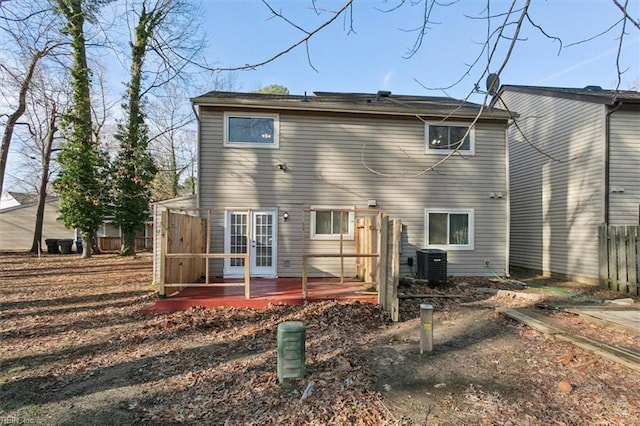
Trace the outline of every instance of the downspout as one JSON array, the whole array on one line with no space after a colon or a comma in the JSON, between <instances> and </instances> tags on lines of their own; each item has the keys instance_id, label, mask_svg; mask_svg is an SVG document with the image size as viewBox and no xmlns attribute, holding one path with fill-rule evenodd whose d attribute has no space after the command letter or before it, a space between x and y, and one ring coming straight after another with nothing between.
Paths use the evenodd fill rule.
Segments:
<instances>
[{"instance_id":1,"label":"downspout","mask_svg":"<svg viewBox=\"0 0 640 426\"><path fill-rule=\"evenodd\" d=\"M614 105L614 107L607 112L605 118L605 176L604 187L605 191L604 196L604 222L607 226L609 223L610 185L610 139L611 115L622 107L623 102L619 101Z\"/></svg>"},{"instance_id":2,"label":"downspout","mask_svg":"<svg viewBox=\"0 0 640 426\"><path fill-rule=\"evenodd\" d=\"M201 175L200 177L201 169L201 143L200 145L201 139L201 120L195 105L192 102L192 110L196 118L197 122L197 150L196 155L198 164L197 175L197 183L199 187L201 183ZM200 187L196 192L196 208L200 209L200 193L201 195Z\"/></svg>"}]
</instances>

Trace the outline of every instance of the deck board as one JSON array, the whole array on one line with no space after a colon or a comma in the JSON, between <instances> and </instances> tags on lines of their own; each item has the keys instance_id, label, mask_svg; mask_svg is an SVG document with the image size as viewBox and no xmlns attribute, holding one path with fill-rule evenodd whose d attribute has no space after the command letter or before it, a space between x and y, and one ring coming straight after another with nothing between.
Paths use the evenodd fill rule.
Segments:
<instances>
[{"instance_id":1,"label":"deck board","mask_svg":"<svg viewBox=\"0 0 640 426\"><path fill-rule=\"evenodd\" d=\"M262 309L270 305L292 305L318 301L333 300L345 301L349 300L375 304L379 303L377 293L371 291L371 283L364 283L360 281L347 281L341 284L338 279L316 279L308 283L308 292L306 300L302 292L302 280L297 278L260 279L252 278L251 283L251 289L250 298L244 298L244 287L235 285L243 280L223 280L226 285L221 285L220 281L213 285L200 285L196 287L187 287L168 295L163 299L159 299L152 305L142 311L146 313L172 312L184 310L197 306L208 308L221 307L246 307L256 309Z\"/></svg>"}]
</instances>

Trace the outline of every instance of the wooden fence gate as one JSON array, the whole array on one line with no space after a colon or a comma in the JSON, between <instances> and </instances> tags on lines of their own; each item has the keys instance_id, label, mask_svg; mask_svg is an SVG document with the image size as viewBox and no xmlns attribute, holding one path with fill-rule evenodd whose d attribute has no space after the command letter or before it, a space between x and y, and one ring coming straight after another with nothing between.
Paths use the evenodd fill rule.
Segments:
<instances>
[{"instance_id":1,"label":"wooden fence gate","mask_svg":"<svg viewBox=\"0 0 640 426\"><path fill-rule=\"evenodd\" d=\"M179 289L187 287L244 287L245 298L250 299L250 267L251 245L249 244L243 253L212 252L212 232L213 214L224 214L225 209L207 209L199 213L206 213L206 218L187 214L183 212L174 212L168 209L162 213L161 226L162 240L160 258L160 272L159 293L162 298L167 294L167 289ZM230 282L214 282L210 276L210 262L215 259L243 259L244 269L244 281L240 283ZM251 212L247 209L248 219L245 241L251 241Z\"/></svg>"},{"instance_id":2,"label":"wooden fence gate","mask_svg":"<svg viewBox=\"0 0 640 426\"><path fill-rule=\"evenodd\" d=\"M616 291L625 292L635 296L640 295L639 275L640 261L640 226L610 226L602 223L599 228L599 247L600 267L599 278L600 286Z\"/></svg>"}]
</instances>

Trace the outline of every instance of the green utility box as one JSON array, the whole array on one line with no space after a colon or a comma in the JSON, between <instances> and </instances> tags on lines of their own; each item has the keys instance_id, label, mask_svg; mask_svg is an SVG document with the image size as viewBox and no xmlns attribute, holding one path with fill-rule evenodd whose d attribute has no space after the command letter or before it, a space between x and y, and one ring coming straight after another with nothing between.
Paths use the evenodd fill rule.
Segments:
<instances>
[{"instance_id":1,"label":"green utility box","mask_svg":"<svg viewBox=\"0 0 640 426\"><path fill-rule=\"evenodd\" d=\"M305 371L305 327L303 323L299 321L288 321L279 324L277 330L277 373L280 384L286 379L295 379L304 377Z\"/></svg>"}]
</instances>

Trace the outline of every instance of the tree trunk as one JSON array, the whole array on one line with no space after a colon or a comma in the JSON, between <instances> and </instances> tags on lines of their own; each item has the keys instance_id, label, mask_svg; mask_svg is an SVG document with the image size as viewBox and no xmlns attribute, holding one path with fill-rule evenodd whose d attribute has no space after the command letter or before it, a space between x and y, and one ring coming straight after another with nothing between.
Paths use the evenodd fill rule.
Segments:
<instances>
[{"instance_id":1,"label":"tree trunk","mask_svg":"<svg viewBox=\"0 0 640 426\"><path fill-rule=\"evenodd\" d=\"M123 232L122 237L122 244L120 252L120 256L135 256L136 253L135 248L135 233L129 232Z\"/></svg>"},{"instance_id":2,"label":"tree trunk","mask_svg":"<svg viewBox=\"0 0 640 426\"><path fill-rule=\"evenodd\" d=\"M95 233L94 231L91 241L91 245L92 253L95 254L102 254L99 243L98 235L97 230Z\"/></svg>"},{"instance_id":3,"label":"tree trunk","mask_svg":"<svg viewBox=\"0 0 640 426\"><path fill-rule=\"evenodd\" d=\"M49 180L49 172L51 153L55 134L57 130L56 126L57 114L57 107L55 102L52 107L48 130L42 155L42 173L39 194L38 206L36 216L36 221L32 246L30 251L33 253L39 252L41 248L43 225L44 213L47 194L47 187Z\"/></svg>"},{"instance_id":4,"label":"tree trunk","mask_svg":"<svg viewBox=\"0 0 640 426\"><path fill-rule=\"evenodd\" d=\"M86 258L90 258L92 254L92 235L90 234L81 233L81 235L83 250L81 257L81 258L85 259Z\"/></svg>"}]
</instances>

